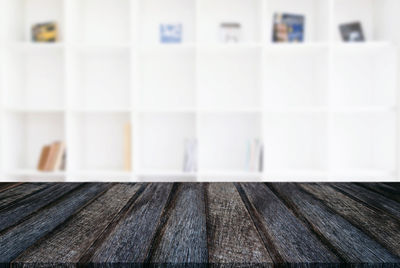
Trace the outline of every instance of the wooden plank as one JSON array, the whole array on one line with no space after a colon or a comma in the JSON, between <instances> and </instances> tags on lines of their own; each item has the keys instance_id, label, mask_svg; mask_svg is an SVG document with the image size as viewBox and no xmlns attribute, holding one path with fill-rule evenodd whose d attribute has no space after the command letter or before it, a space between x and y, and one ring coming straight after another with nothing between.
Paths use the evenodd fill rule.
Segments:
<instances>
[{"instance_id":1,"label":"wooden plank","mask_svg":"<svg viewBox=\"0 0 400 268\"><path fill-rule=\"evenodd\" d=\"M362 187L355 184L349 183L336 183L330 185L342 191L358 201L364 202L367 205L379 211L385 212L391 215L396 219L400 220L400 203L395 201L377 193L366 189Z\"/></svg>"},{"instance_id":2,"label":"wooden plank","mask_svg":"<svg viewBox=\"0 0 400 268\"><path fill-rule=\"evenodd\" d=\"M119 184L114 186L105 193L74 216L59 228L40 242L31 247L20 255L13 263L15 264L32 263L77 263L85 251L92 245L95 240L105 229L127 203L130 199L134 198L135 194L144 185L138 184Z\"/></svg>"},{"instance_id":3,"label":"wooden plank","mask_svg":"<svg viewBox=\"0 0 400 268\"><path fill-rule=\"evenodd\" d=\"M400 194L398 190L394 187L393 186L381 183L357 183L357 185L359 185L365 188L375 192L384 196L395 201L400 202Z\"/></svg>"},{"instance_id":4,"label":"wooden plank","mask_svg":"<svg viewBox=\"0 0 400 268\"><path fill-rule=\"evenodd\" d=\"M4 191L8 190L21 184L23 183L0 183L0 193Z\"/></svg>"},{"instance_id":5,"label":"wooden plank","mask_svg":"<svg viewBox=\"0 0 400 268\"><path fill-rule=\"evenodd\" d=\"M17 201L8 207L4 208L0 213L0 232L21 221L41 208L51 203L65 194L79 186L79 184L73 183L60 183L56 184L53 184L46 188L36 192L29 196L23 199Z\"/></svg>"},{"instance_id":6,"label":"wooden plank","mask_svg":"<svg viewBox=\"0 0 400 268\"><path fill-rule=\"evenodd\" d=\"M256 222L258 222L257 226L263 235L269 250L275 262L306 263L337 263L341 260L336 256L294 215L271 191L266 185L258 183L245 183L237 185L243 199Z\"/></svg>"},{"instance_id":7,"label":"wooden plank","mask_svg":"<svg viewBox=\"0 0 400 268\"><path fill-rule=\"evenodd\" d=\"M302 191L298 185L283 183L272 183L268 184L287 205L317 233L340 255L347 263L372 263L376 264L381 263L389 263L400 262L400 259L389 252L379 244L366 235L360 230L352 225L342 217L333 212L325 207L323 203L315 198L311 195Z\"/></svg>"},{"instance_id":8,"label":"wooden plank","mask_svg":"<svg viewBox=\"0 0 400 268\"><path fill-rule=\"evenodd\" d=\"M158 226L161 215L164 209L171 191L173 184L169 183L156 183L148 186L141 195L126 212L124 216L119 219L119 221L101 236L81 259L80 263L94 263L98 264L109 263L142 263L145 261Z\"/></svg>"},{"instance_id":9,"label":"wooden plank","mask_svg":"<svg viewBox=\"0 0 400 268\"><path fill-rule=\"evenodd\" d=\"M154 244L154 248L151 251L149 261L152 263L164 264L166 263L179 264L208 263L206 223L204 189L204 185L197 183L185 183L179 185L178 191L167 212L165 224L163 224L160 232Z\"/></svg>"},{"instance_id":10,"label":"wooden plank","mask_svg":"<svg viewBox=\"0 0 400 268\"><path fill-rule=\"evenodd\" d=\"M209 262L214 264L221 263L241 264L248 263L272 263L272 260L261 239L252 220L233 183L212 183L206 185L207 222L208 252L209 250Z\"/></svg>"},{"instance_id":11,"label":"wooden plank","mask_svg":"<svg viewBox=\"0 0 400 268\"><path fill-rule=\"evenodd\" d=\"M53 184L47 183L25 183L17 186L13 188L7 190L0 193L0 211L5 208L22 199L28 197L33 194L43 189L51 186Z\"/></svg>"},{"instance_id":12,"label":"wooden plank","mask_svg":"<svg viewBox=\"0 0 400 268\"><path fill-rule=\"evenodd\" d=\"M400 256L400 248L399 244L400 238L400 223L392 218L383 213L378 213L374 210L354 200L340 192L327 185L321 184L300 184L302 188L309 192L322 201L330 208L359 228L388 249L395 255Z\"/></svg>"},{"instance_id":13,"label":"wooden plank","mask_svg":"<svg viewBox=\"0 0 400 268\"><path fill-rule=\"evenodd\" d=\"M27 220L0 234L0 263L6 263L10 262L34 243L55 229L59 225L63 223L67 219L105 191L110 188L111 184L99 184L86 184L79 187L74 191L69 193L49 206L42 209Z\"/></svg>"}]
</instances>

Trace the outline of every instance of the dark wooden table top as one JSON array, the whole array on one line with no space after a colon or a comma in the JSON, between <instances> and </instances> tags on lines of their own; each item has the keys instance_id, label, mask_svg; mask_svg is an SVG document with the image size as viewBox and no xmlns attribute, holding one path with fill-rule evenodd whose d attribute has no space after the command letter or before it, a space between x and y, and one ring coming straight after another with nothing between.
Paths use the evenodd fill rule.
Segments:
<instances>
[{"instance_id":1,"label":"dark wooden table top","mask_svg":"<svg viewBox=\"0 0 400 268\"><path fill-rule=\"evenodd\" d=\"M82 265L89 264L111 266L150 264L195 265L225 264L230 267L236 266L286 264L296 265L313 264L340 265L344 263L384 265L390 267L400 267L400 184L390 183L355 184L343 183L328 184L260 183L141 183L137 184L101 183L2 183L0 189L0 266L19 266Z\"/></svg>"}]
</instances>

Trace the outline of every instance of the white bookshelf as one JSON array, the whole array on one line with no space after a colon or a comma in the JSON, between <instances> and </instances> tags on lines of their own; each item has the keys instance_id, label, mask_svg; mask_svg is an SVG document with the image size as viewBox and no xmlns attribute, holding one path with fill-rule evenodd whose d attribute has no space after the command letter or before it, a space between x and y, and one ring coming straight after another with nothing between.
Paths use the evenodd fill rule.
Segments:
<instances>
[{"instance_id":1,"label":"white bookshelf","mask_svg":"<svg viewBox=\"0 0 400 268\"><path fill-rule=\"evenodd\" d=\"M0 180L129 181L213 181L236 180L241 181L282 180L394 180L400 177L399 47L400 43L399 18L400 4L399 0L0 0ZM276 44L271 42L273 12L290 12L306 15L305 42L300 44ZM41 147L56 140L66 140L68 158L66 171L47 173L35 171ZM29 41L31 24L55 20L59 24L60 40L54 44L40 44ZM256 138L263 141L265 147L264 172L250 171L246 164L248 142ZM367 42L355 44L343 44L340 39L338 23L361 21ZM219 42L219 25L223 22L240 22L243 30L243 43L225 45ZM159 23L183 23L183 42L179 44L159 44ZM182 172L184 144L186 139L198 139L198 172ZM132 171L125 171L123 167L123 125L129 122L132 126Z\"/></svg>"}]
</instances>

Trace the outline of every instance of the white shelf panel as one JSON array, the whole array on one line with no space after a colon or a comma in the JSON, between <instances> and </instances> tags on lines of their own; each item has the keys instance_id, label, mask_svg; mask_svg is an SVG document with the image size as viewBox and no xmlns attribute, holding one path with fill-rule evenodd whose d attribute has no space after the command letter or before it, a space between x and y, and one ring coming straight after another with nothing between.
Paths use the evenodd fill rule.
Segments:
<instances>
[{"instance_id":1,"label":"white shelf panel","mask_svg":"<svg viewBox=\"0 0 400 268\"><path fill-rule=\"evenodd\" d=\"M69 18L68 35L72 41L82 43L93 43L97 42L106 43L126 43L130 41L130 27L131 23L130 14L130 0L67 0Z\"/></svg>"},{"instance_id":2,"label":"white shelf panel","mask_svg":"<svg viewBox=\"0 0 400 268\"><path fill-rule=\"evenodd\" d=\"M199 119L199 170L217 170L231 170L237 172L241 172L248 171L249 149L249 144L256 139L262 140L261 133L261 116L257 114L226 114L212 115L209 114L205 115L201 115Z\"/></svg>"},{"instance_id":3,"label":"white shelf panel","mask_svg":"<svg viewBox=\"0 0 400 268\"><path fill-rule=\"evenodd\" d=\"M124 125L131 122L130 113L75 113L68 116L69 124L71 128L69 131L68 169L73 170L80 171L95 170L105 170L124 171Z\"/></svg>"},{"instance_id":4,"label":"white shelf panel","mask_svg":"<svg viewBox=\"0 0 400 268\"><path fill-rule=\"evenodd\" d=\"M131 87L130 74L131 76L130 55L130 49L120 49L116 50L107 48L101 48L90 50L78 50L69 55L70 66L68 71L70 75L70 87L69 102L72 108L81 108L96 109L100 108L107 109L111 109L117 107L125 109L130 108Z\"/></svg>"},{"instance_id":5,"label":"white shelf panel","mask_svg":"<svg viewBox=\"0 0 400 268\"><path fill-rule=\"evenodd\" d=\"M261 103L260 99L262 87L262 81L260 68L262 63L262 55L261 50L246 49L237 50L211 49L200 50L199 52L197 68L198 72L198 104L202 109L223 107L228 108L257 107L261 107Z\"/></svg>"},{"instance_id":6,"label":"white shelf panel","mask_svg":"<svg viewBox=\"0 0 400 268\"><path fill-rule=\"evenodd\" d=\"M196 120L195 115L189 114L151 114L140 114L137 123L137 137L134 145L137 149L138 157L137 170L152 170L156 171L163 170L183 170L185 143L186 140L193 139L195 138L195 128Z\"/></svg>"},{"instance_id":7,"label":"white shelf panel","mask_svg":"<svg viewBox=\"0 0 400 268\"><path fill-rule=\"evenodd\" d=\"M37 49L41 46L37 46L35 49L29 50L20 49L12 50L7 54L6 61L6 72L5 86L8 90L4 91L4 103L10 106L21 107L38 107L42 108L53 107L63 107L64 103L65 78L64 67L64 52L58 48L49 50Z\"/></svg>"},{"instance_id":8,"label":"white shelf panel","mask_svg":"<svg viewBox=\"0 0 400 268\"><path fill-rule=\"evenodd\" d=\"M264 166L266 170L323 170L327 168L328 139L327 114L303 113L300 114L274 113L266 115L264 126L265 154L265 162Z\"/></svg>"}]
</instances>

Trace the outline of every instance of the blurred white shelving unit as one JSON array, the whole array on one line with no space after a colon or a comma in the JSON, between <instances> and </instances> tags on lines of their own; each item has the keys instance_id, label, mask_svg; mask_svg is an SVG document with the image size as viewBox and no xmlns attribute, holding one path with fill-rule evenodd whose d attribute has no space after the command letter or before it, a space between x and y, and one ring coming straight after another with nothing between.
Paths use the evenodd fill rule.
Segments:
<instances>
[{"instance_id":1,"label":"blurred white shelving unit","mask_svg":"<svg viewBox=\"0 0 400 268\"><path fill-rule=\"evenodd\" d=\"M213 181L236 180L241 181L282 180L394 180L400 177L399 45L400 1L396 0L0 0L0 180L133 181ZM276 44L271 42L273 15L276 11L306 15L305 42L300 44ZM67 169L61 172L45 173L35 170L42 146L56 140L65 140L68 148ZM60 41L53 44L31 43L30 37L31 24L55 20L59 25ZM338 26L341 22L362 22L367 43L347 44L341 42ZM249 171L246 162L249 140L261 139L265 146L263 172ZM183 42L179 44L159 44L159 23L183 23ZM219 26L222 22L237 22L242 25L243 42L236 44L222 44L219 40ZM198 139L198 172L182 172L184 144L186 139ZM127 122L132 124L132 171L123 171L123 127Z\"/></svg>"}]
</instances>

